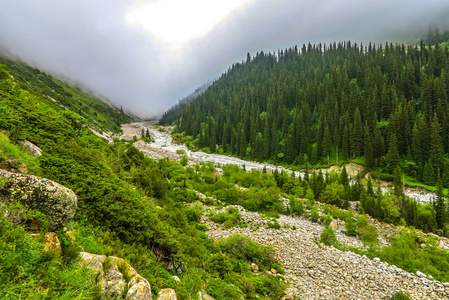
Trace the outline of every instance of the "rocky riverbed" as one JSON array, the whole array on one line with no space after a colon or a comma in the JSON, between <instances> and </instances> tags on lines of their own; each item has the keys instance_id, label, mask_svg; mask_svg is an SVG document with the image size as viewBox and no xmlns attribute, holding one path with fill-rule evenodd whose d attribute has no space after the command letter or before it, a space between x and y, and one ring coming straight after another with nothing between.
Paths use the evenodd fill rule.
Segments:
<instances>
[{"instance_id":1,"label":"rocky riverbed","mask_svg":"<svg viewBox=\"0 0 449 300\"><path fill-rule=\"evenodd\" d=\"M449 283L443 283L426 278L424 274L417 275L405 271L376 259L372 259L349 252L345 252L330 246L325 246L316 242L319 238L323 226L305 219L287 216L281 216L277 221L282 225L296 226L295 230L289 228L273 229L264 228L270 221L254 212L247 212L241 207L237 207L242 215L241 221L250 224L246 227L237 227L226 229L220 225L210 221L208 217L216 211L211 210L203 216L202 222L211 229L206 232L209 237L216 240L236 234L242 234L263 245L270 246L276 249L276 257L285 270L284 278L289 285L287 292L302 299L384 299L398 291L406 292L414 299L449 299ZM356 238L347 236L337 231L336 233L340 243L350 246L361 247L361 242Z\"/></svg>"},{"instance_id":2,"label":"rocky riverbed","mask_svg":"<svg viewBox=\"0 0 449 300\"><path fill-rule=\"evenodd\" d=\"M244 160L234 157L224 155L207 153L200 151L191 151L184 145L175 143L170 134L172 127L156 127L156 122L137 122L139 123L122 124L123 135L119 137L128 140L132 140L134 136L140 138L143 129L148 130L152 139L152 143L146 143L142 141L137 141L134 146L151 158L157 160L166 157L172 160L179 161L184 155L188 157L189 165L193 165L200 162L211 162L217 165L235 164L241 167L245 166L246 170L256 169L261 170L265 167L268 171L272 172L276 169L292 172L292 170L273 165ZM404 193L418 201L432 201L435 197L435 193L429 192L422 189L405 187ZM355 176L360 172L362 167L356 164L351 163L346 165L349 176ZM321 169L325 172L337 169L336 165L329 168ZM382 187L383 192L387 192L389 188L385 182ZM302 172L295 172L295 176L303 176Z\"/></svg>"}]
</instances>

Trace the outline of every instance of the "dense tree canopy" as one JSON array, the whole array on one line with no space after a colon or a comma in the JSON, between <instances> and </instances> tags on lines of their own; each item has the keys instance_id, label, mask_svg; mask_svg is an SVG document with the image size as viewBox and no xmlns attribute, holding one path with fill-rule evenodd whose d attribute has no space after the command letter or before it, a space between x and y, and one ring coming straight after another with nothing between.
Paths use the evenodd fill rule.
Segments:
<instances>
[{"instance_id":1,"label":"dense tree canopy","mask_svg":"<svg viewBox=\"0 0 449 300\"><path fill-rule=\"evenodd\" d=\"M447 47L419 45L361 45L345 42L326 45L304 45L300 50L296 47L272 53L258 53L254 57L235 64L204 92L182 110L176 122L178 133L184 132L195 139L196 146L261 161L267 160L302 165L309 163L331 164L363 156L367 167L380 167L391 173L399 163L411 175L423 180L435 181L436 176L449 176L449 165L445 157L449 150L449 114L448 108L449 86L449 53Z\"/></svg>"}]
</instances>

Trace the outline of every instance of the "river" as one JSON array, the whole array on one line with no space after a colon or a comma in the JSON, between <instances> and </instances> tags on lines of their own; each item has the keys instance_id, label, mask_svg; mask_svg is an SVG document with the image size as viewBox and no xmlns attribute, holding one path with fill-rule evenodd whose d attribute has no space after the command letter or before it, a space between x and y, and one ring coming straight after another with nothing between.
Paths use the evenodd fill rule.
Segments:
<instances>
[{"instance_id":1,"label":"river","mask_svg":"<svg viewBox=\"0 0 449 300\"><path fill-rule=\"evenodd\" d=\"M188 158L200 162L211 162L217 165L223 165L234 164L246 169L248 171L253 169L262 170L265 166L268 172L273 172L276 168L279 171L295 172L296 177L300 176L302 177L304 173L292 170L271 164L267 164L251 161L244 160L234 157L225 155L206 153L202 151L190 151L185 145L179 144L174 142L170 134L170 128L156 126L154 122L137 122L139 123L123 124L122 129L124 133L121 137L130 141L134 136L141 137L142 128L145 133L148 129L153 141L148 144L148 149L140 149L151 157L151 151L160 150L157 152L172 159L177 156L179 158L183 155L176 155L177 151L183 150ZM435 193L427 191L423 189L410 187L404 187L404 194L420 202L428 202L434 200L436 196ZM360 165L352 164L348 164L347 167L348 174L353 177L360 171ZM382 182L382 190L385 194L389 191L388 184L392 183ZM332 169L336 169L336 167L323 169L323 173Z\"/></svg>"}]
</instances>

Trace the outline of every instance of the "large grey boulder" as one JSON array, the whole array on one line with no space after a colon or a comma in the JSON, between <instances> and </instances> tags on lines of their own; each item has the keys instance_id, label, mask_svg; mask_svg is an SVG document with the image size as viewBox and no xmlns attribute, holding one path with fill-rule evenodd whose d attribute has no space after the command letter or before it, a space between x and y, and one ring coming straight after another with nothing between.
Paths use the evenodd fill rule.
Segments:
<instances>
[{"instance_id":1,"label":"large grey boulder","mask_svg":"<svg viewBox=\"0 0 449 300\"><path fill-rule=\"evenodd\" d=\"M9 172L4 170L0 169L0 206L6 205L7 206L15 200L19 200L25 209L30 209L37 210L46 215L47 219L50 224L50 232L63 227L74 217L77 206L77 197L73 191L55 182L48 179L35 176ZM19 213L12 212L13 220L18 223L22 222L21 218Z\"/></svg>"},{"instance_id":2,"label":"large grey boulder","mask_svg":"<svg viewBox=\"0 0 449 300\"><path fill-rule=\"evenodd\" d=\"M34 157L38 157L42 155L42 151L39 147L32 143L27 140L21 140L23 141L18 141L18 144L22 146L28 153L29 154Z\"/></svg>"},{"instance_id":3,"label":"large grey boulder","mask_svg":"<svg viewBox=\"0 0 449 300\"><path fill-rule=\"evenodd\" d=\"M124 299L133 300L151 300L151 287L148 281L137 273L126 260L118 257L93 254L85 252L80 252L81 262L89 268L100 273L102 291L104 298L110 299L121 298L123 291L128 291Z\"/></svg>"}]
</instances>

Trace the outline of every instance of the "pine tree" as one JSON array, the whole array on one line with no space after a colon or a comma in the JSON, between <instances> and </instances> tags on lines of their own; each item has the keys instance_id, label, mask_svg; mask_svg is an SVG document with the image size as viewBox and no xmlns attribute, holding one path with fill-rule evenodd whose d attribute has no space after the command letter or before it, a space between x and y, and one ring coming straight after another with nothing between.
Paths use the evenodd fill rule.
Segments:
<instances>
[{"instance_id":1,"label":"pine tree","mask_svg":"<svg viewBox=\"0 0 449 300\"><path fill-rule=\"evenodd\" d=\"M392 133L390 137L389 150L387 154L388 168L389 172L391 172L399 165L400 159L398 150L397 145L397 140L395 134Z\"/></svg>"},{"instance_id":2,"label":"pine tree","mask_svg":"<svg viewBox=\"0 0 449 300\"><path fill-rule=\"evenodd\" d=\"M367 168L370 169L374 166L374 153L372 140L370 131L368 126L366 124L364 132L365 133L364 142L364 153L366 165Z\"/></svg>"},{"instance_id":3,"label":"pine tree","mask_svg":"<svg viewBox=\"0 0 449 300\"><path fill-rule=\"evenodd\" d=\"M349 186L349 179L347 171L345 166L344 165L341 173L340 176L340 182L345 188Z\"/></svg>"},{"instance_id":4,"label":"pine tree","mask_svg":"<svg viewBox=\"0 0 449 300\"><path fill-rule=\"evenodd\" d=\"M434 170L440 169L441 170L443 169L444 153L443 147L440 134L441 130L436 114L435 113L430 129L430 160L432 161Z\"/></svg>"},{"instance_id":5,"label":"pine tree","mask_svg":"<svg viewBox=\"0 0 449 300\"><path fill-rule=\"evenodd\" d=\"M347 125L345 125L343 133L343 139L342 144L343 156L346 161L350 156L350 145L349 130Z\"/></svg>"},{"instance_id":6,"label":"pine tree","mask_svg":"<svg viewBox=\"0 0 449 300\"><path fill-rule=\"evenodd\" d=\"M445 200L443 192L443 187L440 179L438 182L437 198L435 206L436 216L436 222L438 226L439 229L443 229L445 224L447 220L447 209Z\"/></svg>"},{"instance_id":7,"label":"pine tree","mask_svg":"<svg viewBox=\"0 0 449 300\"><path fill-rule=\"evenodd\" d=\"M331 147L331 136L330 131L328 126L326 126L324 130L323 141L323 155L327 156L327 163L329 166L330 162L329 159Z\"/></svg>"},{"instance_id":8,"label":"pine tree","mask_svg":"<svg viewBox=\"0 0 449 300\"><path fill-rule=\"evenodd\" d=\"M402 173L399 165L395 167L394 174L394 179L393 184L394 190L394 194L399 197L399 196L403 196L403 188L402 177Z\"/></svg>"},{"instance_id":9,"label":"pine tree","mask_svg":"<svg viewBox=\"0 0 449 300\"><path fill-rule=\"evenodd\" d=\"M435 183L435 172L433 166L433 164L430 159L429 161L425 163L423 170L423 182L426 184L430 185L434 185Z\"/></svg>"},{"instance_id":10,"label":"pine tree","mask_svg":"<svg viewBox=\"0 0 449 300\"><path fill-rule=\"evenodd\" d=\"M360 111L358 107L357 107L355 111L354 116L353 130L352 139L353 153L355 157L359 157L362 156L363 152L363 134L364 136L363 128Z\"/></svg>"}]
</instances>

